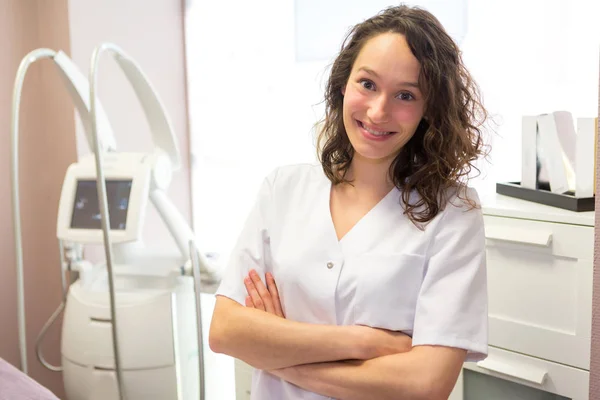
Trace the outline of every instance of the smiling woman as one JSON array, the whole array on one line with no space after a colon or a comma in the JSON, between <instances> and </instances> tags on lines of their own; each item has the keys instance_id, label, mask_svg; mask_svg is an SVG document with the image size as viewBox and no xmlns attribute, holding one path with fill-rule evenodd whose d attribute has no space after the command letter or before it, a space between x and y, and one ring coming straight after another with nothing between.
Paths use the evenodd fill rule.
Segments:
<instances>
[{"instance_id":1,"label":"smiling woman","mask_svg":"<svg viewBox=\"0 0 600 400\"><path fill-rule=\"evenodd\" d=\"M343 116L346 133L354 151L354 162L382 160L395 157L414 134L423 116L425 109L425 102L419 86L420 64L413 55L404 36L394 33L386 33L375 37L367 43L357 57L347 83L341 90L344 97L344 109Z\"/></svg>"},{"instance_id":2,"label":"smiling woman","mask_svg":"<svg viewBox=\"0 0 600 400\"><path fill-rule=\"evenodd\" d=\"M483 153L479 127L486 116L476 87L463 65L458 48L438 21L426 10L402 6L389 8L353 27L333 65L326 91L326 113L320 134L320 163L281 166L266 177L229 261L229 265L217 294L209 341L213 351L228 354L254 366L252 399L398 399L446 399L454 386L464 360L481 360L487 356L487 296L483 222L476 191L467 187L465 179L473 161Z\"/></svg>"}]
</instances>

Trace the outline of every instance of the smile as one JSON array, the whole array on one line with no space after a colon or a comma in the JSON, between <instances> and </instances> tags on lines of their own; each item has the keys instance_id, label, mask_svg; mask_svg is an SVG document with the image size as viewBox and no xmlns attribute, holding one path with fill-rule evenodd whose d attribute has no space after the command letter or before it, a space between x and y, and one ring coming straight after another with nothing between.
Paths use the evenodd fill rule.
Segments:
<instances>
[{"instance_id":1,"label":"smile","mask_svg":"<svg viewBox=\"0 0 600 400\"><path fill-rule=\"evenodd\" d=\"M394 134L396 132L392 132L380 131L376 130L367 126L357 119L356 121L358 125L366 136L369 138L376 139L380 139L378 140L384 139Z\"/></svg>"}]
</instances>

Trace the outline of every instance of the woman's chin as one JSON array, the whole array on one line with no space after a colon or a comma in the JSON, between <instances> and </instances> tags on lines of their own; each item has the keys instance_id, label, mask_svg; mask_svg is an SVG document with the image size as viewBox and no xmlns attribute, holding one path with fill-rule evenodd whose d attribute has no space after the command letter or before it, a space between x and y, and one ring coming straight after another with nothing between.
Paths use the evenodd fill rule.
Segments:
<instances>
[{"instance_id":1,"label":"woman's chin","mask_svg":"<svg viewBox=\"0 0 600 400\"><path fill-rule=\"evenodd\" d=\"M390 163L395 157L399 153L383 152L379 151L379 152L372 151L372 149L362 151L359 149L355 149L355 157L362 162L365 162L373 164L377 164Z\"/></svg>"}]
</instances>

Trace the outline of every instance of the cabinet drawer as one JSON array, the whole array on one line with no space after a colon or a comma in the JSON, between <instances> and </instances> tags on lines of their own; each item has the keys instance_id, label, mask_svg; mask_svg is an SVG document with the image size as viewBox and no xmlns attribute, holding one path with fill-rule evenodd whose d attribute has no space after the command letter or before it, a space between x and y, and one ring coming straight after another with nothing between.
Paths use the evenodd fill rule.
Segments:
<instances>
[{"instance_id":1,"label":"cabinet drawer","mask_svg":"<svg viewBox=\"0 0 600 400\"><path fill-rule=\"evenodd\" d=\"M579 369L495 348L490 346L488 358L478 363L465 363L463 368L512 382L576 400L584 400L589 398L589 372Z\"/></svg>"},{"instance_id":2,"label":"cabinet drawer","mask_svg":"<svg viewBox=\"0 0 600 400\"><path fill-rule=\"evenodd\" d=\"M490 345L589 370L590 352L594 233L592 227L579 226L490 216L485 216L486 244L488 274Z\"/></svg>"}]
</instances>

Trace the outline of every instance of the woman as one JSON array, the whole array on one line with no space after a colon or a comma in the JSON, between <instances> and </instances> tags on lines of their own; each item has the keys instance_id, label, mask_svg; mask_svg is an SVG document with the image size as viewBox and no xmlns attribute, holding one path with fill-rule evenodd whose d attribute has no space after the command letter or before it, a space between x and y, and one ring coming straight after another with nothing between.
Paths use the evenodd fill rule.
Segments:
<instances>
[{"instance_id":1,"label":"woman","mask_svg":"<svg viewBox=\"0 0 600 400\"><path fill-rule=\"evenodd\" d=\"M320 165L296 165L279 168L266 178L235 249L217 298L210 334L210 348L243 360L256 368L252 391L252 399L447 399L464 361L482 360L487 354L487 297L483 221L476 192L466 186L466 177L483 150L480 127L486 116L475 85L463 64L457 46L430 12L399 5L353 27L333 65L326 92L326 114L319 137Z\"/></svg>"}]
</instances>

